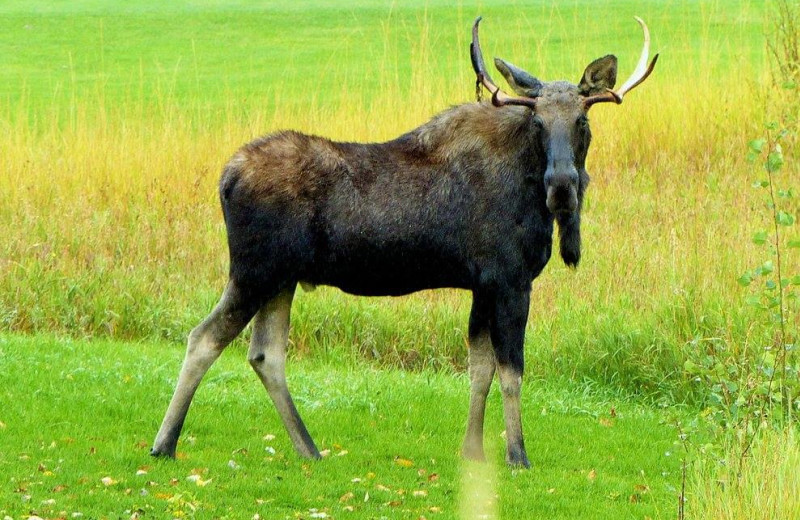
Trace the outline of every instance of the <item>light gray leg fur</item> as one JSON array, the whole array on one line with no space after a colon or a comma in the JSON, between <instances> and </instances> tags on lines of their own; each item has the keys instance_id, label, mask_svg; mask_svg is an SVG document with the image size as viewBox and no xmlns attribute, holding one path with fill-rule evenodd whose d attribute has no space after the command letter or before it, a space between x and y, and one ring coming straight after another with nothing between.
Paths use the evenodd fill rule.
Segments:
<instances>
[{"instance_id":1,"label":"light gray leg fur","mask_svg":"<svg viewBox=\"0 0 800 520\"><path fill-rule=\"evenodd\" d=\"M179 436L193 397L204 375L225 348L243 329L252 316L242 309L242 302L234 285L230 282L224 292L219 303L208 317L190 333L184 361L179 376L176 388L151 450L151 455L174 457Z\"/></svg>"},{"instance_id":2,"label":"light gray leg fur","mask_svg":"<svg viewBox=\"0 0 800 520\"><path fill-rule=\"evenodd\" d=\"M462 454L465 458L475 460L485 460L483 440L484 418L487 397L495 371L496 360L488 329L469 339L470 404L465 438L462 450Z\"/></svg>"},{"instance_id":3,"label":"light gray leg fur","mask_svg":"<svg viewBox=\"0 0 800 520\"><path fill-rule=\"evenodd\" d=\"M521 406L520 401L522 377L519 371L510 366L499 364L498 369L503 401L507 443L507 462L512 465L518 465L530 468L524 445L521 418Z\"/></svg>"},{"instance_id":4,"label":"light gray leg fur","mask_svg":"<svg viewBox=\"0 0 800 520\"><path fill-rule=\"evenodd\" d=\"M320 458L320 454L305 426L294 404L288 389L285 374L286 350L288 342L290 314L294 290L289 290L282 293L265 305L255 316L251 342L248 354L248 360L265 387L276 408L298 454L308 458Z\"/></svg>"}]
</instances>

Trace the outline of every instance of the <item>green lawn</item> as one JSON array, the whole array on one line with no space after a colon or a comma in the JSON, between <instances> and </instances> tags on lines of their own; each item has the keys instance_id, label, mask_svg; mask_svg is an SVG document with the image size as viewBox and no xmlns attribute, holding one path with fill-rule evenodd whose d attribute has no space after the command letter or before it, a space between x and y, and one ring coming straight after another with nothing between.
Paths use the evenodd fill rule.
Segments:
<instances>
[{"instance_id":1,"label":"green lawn","mask_svg":"<svg viewBox=\"0 0 800 520\"><path fill-rule=\"evenodd\" d=\"M729 4L691 0L556 3L538 0L521 5L502 2L459 2L416 0L405 2L356 1L343 2L272 0L266 5L243 1L168 2L148 0L123 3L95 0L53 2L46 0L5 0L0 7L0 102L15 108L21 103L29 108L73 103L88 97L116 105L141 101L160 107L174 99L185 105L218 112L231 106L257 110L272 104L328 107L368 101L389 88L404 93L415 86L414 77L434 78L454 93L446 98L451 103L463 100L456 93L470 94L472 76L467 53L470 26L476 15L483 15L487 56L499 54L547 79L577 79L586 63L609 52L617 53L626 72L638 57L640 34L632 16L639 15L651 25L654 49L663 54L656 80L682 83L702 65L721 77L745 63L761 65L763 57L763 6L744 2Z\"/></svg>"},{"instance_id":2,"label":"green lawn","mask_svg":"<svg viewBox=\"0 0 800 520\"><path fill-rule=\"evenodd\" d=\"M247 366L242 349L231 348L207 376L193 404L175 460L153 460L147 452L169 398L183 353L176 345L3 336L0 347L0 517L73 518L78 511L85 518L128 518L138 511L142 518L194 517L207 518L314 518L314 510L334 518L472 518L471 514L459 515L460 503L474 504L466 509L478 512L484 499L493 500L500 518L599 519L674 518L680 477L679 454L674 452L675 429L661 422L666 414L611 395L529 380L524 390L524 421L532 467L530 471L511 470L504 465L500 395L494 388L487 417L488 465L465 465L458 456L468 400L468 380L460 374L371 370L368 366L324 365L305 360L289 364L289 381L305 419L321 448L331 452L323 461L310 462L297 458L259 381Z\"/></svg>"}]
</instances>

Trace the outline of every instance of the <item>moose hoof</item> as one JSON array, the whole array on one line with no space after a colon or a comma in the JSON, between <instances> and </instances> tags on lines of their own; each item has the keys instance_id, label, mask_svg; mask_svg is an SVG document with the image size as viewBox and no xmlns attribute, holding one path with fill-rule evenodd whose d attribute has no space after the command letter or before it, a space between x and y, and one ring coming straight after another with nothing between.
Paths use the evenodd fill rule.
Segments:
<instances>
[{"instance_id":1,"label":"moose hoof","mask_svg":"<svg viewBox=\"0 0 800 520\"><path fill-rule=\"evenodd\" d=\"M170 458L175 459L175 450L170 450L158 448L154 446L150 451L150 455L153 457L164 458Z\"/></svg>"},{"instance_id":2,"label":"moose hoof","mask_svg":"<svg viewBox=\"0 0 800 520\"><path fill-rule=\"evenodd\" d=\"M526 454L524 450L515 449L509 451L506 458L507 464L512 467L530 469L530 463Z\"/></svg>"}]
</instances>

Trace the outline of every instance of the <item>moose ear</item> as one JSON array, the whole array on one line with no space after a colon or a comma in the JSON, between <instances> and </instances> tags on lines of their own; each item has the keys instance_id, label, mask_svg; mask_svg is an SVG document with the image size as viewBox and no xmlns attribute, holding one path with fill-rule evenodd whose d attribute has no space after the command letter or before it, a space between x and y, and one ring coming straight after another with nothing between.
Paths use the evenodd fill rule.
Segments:
<instances>
[{"instance_id":1,"label":"moose ear","mask_svg":"<svg viewBox=\"0 0 800 520\"><path fill-rule=\"evenodd\" d=\"M532 98L539 96L543 83L527 72L499 58L495 58L494 62L497 69L503 76L514 91L520 95Z\"/></svg>"},{"instance_id":2,"label":"moose ear","mask_svg":"<svg viewBox=\"0 0 800 520\"><path fill-rule=\"evenodd\" d=\"M581 95L587 96L604 93L609 89L613 89L616 83L617 65L617 58L613 55L607 55L598 59L588 65L578 86L579 91Z\"/></svg>"}]
</instances>

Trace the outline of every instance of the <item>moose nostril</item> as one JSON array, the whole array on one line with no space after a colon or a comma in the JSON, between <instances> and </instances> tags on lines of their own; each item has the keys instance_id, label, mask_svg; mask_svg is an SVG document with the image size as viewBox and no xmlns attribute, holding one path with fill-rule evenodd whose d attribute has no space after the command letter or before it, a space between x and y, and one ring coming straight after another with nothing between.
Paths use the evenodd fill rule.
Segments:
<instances>
[{"instance_id":1,"label":"moose nostril","mask_svg":"<svg viewBox=\"0 0 800 520\"><path fill-rule=\"evenodd\" d=\"M560 185L551 185L547 190L546 205L551 213L570 213L576 211L578 206L577 193L574 187L568 184L562 184Z\"/></svg>"}]
</instances>

